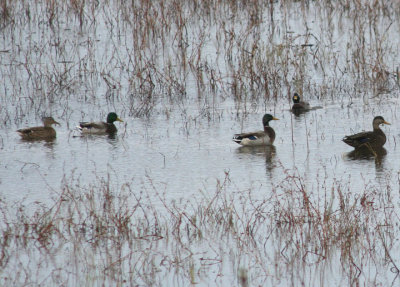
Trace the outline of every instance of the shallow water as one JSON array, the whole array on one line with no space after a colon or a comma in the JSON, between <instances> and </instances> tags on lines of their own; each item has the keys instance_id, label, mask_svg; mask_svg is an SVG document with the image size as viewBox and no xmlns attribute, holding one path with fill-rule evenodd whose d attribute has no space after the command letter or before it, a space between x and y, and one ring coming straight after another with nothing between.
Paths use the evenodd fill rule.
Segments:
<instances>
[{"instance_id":1,"label":"shallow water","mask_svg":"<svg viewBox=\"0 0 400 287\"><path fill-rule=\"evenodd\" d=\"M318 180L325 180L328 185L335 180L349 182L353 193L361 193L369 183L386 185L386 173L397 174L400 163L396 160L399 156L396 140L398 126L395 115L398 108L397 101L390 104L369 105L355 104L350 108L343 108L334 104L325 104L323 108L295 116L283 105L277 106L274 115L280 119L271 123L277 134L276 141L272 147L242 147L230 140L235 132L261 130L262 112L252 113L243 123L243 130L232 115L227 114L218 121L212 122L189 122L190 127L185 131L177 115L171 115L169 120L161 116L145 120L124 117L124 123L115 123L120 130L114 139L104 136L81 136L77 130L69 130L63 122L61 127L57 127L57 139L53 142L38 141L28 142L21 140L16 132L3 130L2 167L1 182L4 198L12 202L24 199L27 203L37 201L46 203L57 190L69 179L79 180L80 184L87 185L101 178L111 177L116 186L129 182L140 185L147 185L151 182L157 190L164 190L169 200L188 199L201 195L198 191L213 186L228 173L237 186L238 190L245 190L249 188L260 189L260 197L271 188L286 178L284 170L293 170L306 181L306 189L317 191L321 184ZM375 115L383 115L392 125L382 127L388 138L385 148L388 153L380 159L351 158L349 154L353 149L341 141L343 136L360 131L372 129L372 120Z\"/></svg>"},{"instance_id":2,"label":"shallow water","mask_svg":"<svg viewBox=\"0 0 400 287\"><path fill-rule=\"evenodd\" d=\"M334 201L334 214L338 213L339 200L334 190L340 189L357 202L366 192L392 197L391 207L398 215L399 163L399 82L395 72L400 54L398 10L382 9L374 20L359 18L356 7L335 10L318 3L276 3L262 14L238 3L240 13L228 4L217 5L217 17L187 5L183 10L169 9L170 14L181 12L185 21L185 29L177 29L178 23L154 22L150 29L142 28L146 10L145 4L132 11L119 4L85 7L88 19L81 26L75 13L68 13L68 6L57 11L57 25L52 26L42 19L48 8L40 1L30 7L19 1L13 11L20 11L19 22L8 25L1 32L4 40L0 45L0 76L5 80L0 95L0 186L2 202L11 207L23 205L27 214L36 213L38 205L50 208L68 186L87 192L89 186L98 186L106 182L115 196L128 191L131 206L144 192L153 206L168 215L164 205L181 208L210 199L225 185L226 197L235 199L242 209L236 212L245 218L254 216L246 213L258 203L297 189L304 190L319 206ZM336 286L344 282L344 271L335 267L341 262L340 249L320 265L308 249L299 268L290 262L291 243L297 242L296 233L291 230L284 235L279 234L264 245L266 255L247 253L231 238L215 238L219 234L208 234L212 243L195 242L194 261L200 262L208 256L225 258L221 264L205 268L197 278L200 284L237 285L238 270L243 266L257 266L248 270L255 284L297 285L296 278ZM342 139L345 135L372 129L372 118L381 114L391 125L381 127L387 135L384 154L378 158L355 157ZM249 148L239 146L231 140L234 133L261 130L263 113L271 113L280 120L270 122L277 135L274 146ZM119 133L113 138L106 136L81 136L75 127L80 121L103 120L109 111L115 111L125 122L116 124ZM39 124L42 115L52 115L62 126L56 126L57 138L53 142L21 140L15 130ZM153 256L162 269L159 283L166 277L169 285L188 285L184 275L161 266L165 258L176 252L167 242L158 246L135 243L160 253ZM296 116L290 112L292 92L301 90L305 100L321 108ZM363 274L359 282L391 282L391 271L383 262L374 274ZM56 253L60 266L67 262L79 270L81 257L75 258ZM37 281L41 282L55 266L41 267L37 261ZM28 254L13 261L28 265L34 256ZM103 259L95 250L91 253L94 266ZM29 22L22 16L32 8ZM391 256L399 255L394 242ZM255 238L255 245L268 240ZM67 241L65 252L73 248Z\"/></svg>"}]
</instances>

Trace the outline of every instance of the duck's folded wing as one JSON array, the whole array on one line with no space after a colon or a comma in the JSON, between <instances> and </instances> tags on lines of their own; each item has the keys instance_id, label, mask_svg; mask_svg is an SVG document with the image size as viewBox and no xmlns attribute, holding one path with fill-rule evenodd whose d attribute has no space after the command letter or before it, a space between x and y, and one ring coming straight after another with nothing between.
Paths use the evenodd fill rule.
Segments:
<instances>
[{"instance_id":1,"label":"duck's folded wing","mask_svg":"<svg viewBox=\"0 0 400 287\"><path fill-rule=\"evenodd\" d=\"M103 122L80 122L79 127L81 128L88 129L92 129L99 130L104 129L106 128L106 124Z\"/></svg>"},{"instance_id":2,"label":"duck's folded wing","mask_svg":"<svg viewBox=\"0 0 400 287\"><path fill-rule=\"evenodd\" d=\"M35 133L37 133L45 129L42 127L32 127L30 128L26 128L17 130L17 132L21 134L22 135L31 135Z\"/></svg>"},{"instance_id":3,"label":"duck's folded wing","mask_svg":"<svg viewBox=\"0 0 400 287\"><path fill-rule=\"evenodd\" d=\"M17 130L18 133L22 135L27 135L32 133L32 130L29 128L24 128L26 129L21 129Z\"/></svg>"},{"instance_id":4,"label":"duck's folded wing","mask_svg":"<svg viewBox=\"0 0 400 287\"><path fill-rule=\"evenodd\" d=\"M233 141L239 143L243 140L246 139L251 141L255 141L261 138L265 137L265 133L262 131L258 131L260 132L253 132L247 133L235 134L233 137Z\"/></svg>"},{"instance_id":5,"label":"duck's folded wing","mask_svg":"<svg viewBox=\"0 0 400 287\"><path fill-rule=\"evenodd\" d=\"M309 103L307 102L302 102L305 104L303 105L305 110L307 110L311 109L311 107Z\"/></svg>"},{"instance_id":6,"label":"duck's folded wing","mask_svg":"<svg viewBox=\"0 0 400 287\"><path fill-rule=\"evenodd\" d=\"M343 139L344 142L352 146L356 146L367 143L371 143L375 140L374 139L371 135L372 135L372 132L361 132L353 135L347 136L346 135Z\"/></svg>"}]
</instances>

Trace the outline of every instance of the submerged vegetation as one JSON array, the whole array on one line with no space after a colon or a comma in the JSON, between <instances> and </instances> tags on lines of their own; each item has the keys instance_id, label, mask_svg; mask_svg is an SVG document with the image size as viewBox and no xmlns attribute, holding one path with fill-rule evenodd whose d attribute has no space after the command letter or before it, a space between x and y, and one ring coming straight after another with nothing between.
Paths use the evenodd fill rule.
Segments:
<instances>
[{"instance_id":1,"label":"submerged vegetation","mask_svg":"<svg viewBox=\"0 0 400 287\"><path fill-rule=\"evenodd\" d=\"M308 99L350 105L355 98L384 100L397 93L400 87L399 56L400 2L395 0L279 1L163 0L159 1L29 0L0 0L0 77L3 82L0 92L0 121L4 127L14 129L29 119L38 119L50 113L68 124L76 123L100 108L117 111L124 120L131 117L145 119L156 114L168 119L175 113L181 117L187 133L193 121L218 122L227 114L241 120L254 111L271 112L278 101L283 101L290 108L294 91L307 95ZM200 189L200 198L171 200L149 177L141 181L133 180L121 183L99 176L91 183L82 183L79 177L65 176L60 187L53 187L52 204L15 202L11 203L2 195L0 202L1 225L0 232L0 285L5 286L95 286L99 285L162 286L214 285L225 286L358 286L397 285L399 281L398 243L399 191L392 183L399 174L388 175L388 184L365 183L364 191L354 193L347 179L317 178L313 188L308 188L299 172L281 167L284 179L268 188L250 185L246 190L238 188L229 171L225 171L225 178L215 178L215 188Z\"/></svg>"}]
</instances>

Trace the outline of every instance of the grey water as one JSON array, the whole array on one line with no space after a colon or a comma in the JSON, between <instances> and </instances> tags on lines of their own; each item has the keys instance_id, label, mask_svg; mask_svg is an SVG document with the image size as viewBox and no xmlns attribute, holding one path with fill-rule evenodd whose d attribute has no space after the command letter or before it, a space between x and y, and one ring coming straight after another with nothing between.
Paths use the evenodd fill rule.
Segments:
<instances>
[{"instance_id":1,"label":"grey water","mask_svg":"<svg viewBox=\"0 0 400 287\"><path fill-rule=\"evenodd\" d=\"M29 142L21 140L15 131L17 127L13 126L11 130L3 131L1 187L3 191L2 196L9 201L46 202L57 189L61 188L63 181L69 178L79 179L80 184L88 184L111 175L117 186L130 181L144 186L150 179L158 188L165 190L169 199L188 199L196 196L204 186L214 186L217 180L223 178L225 173L229 173L232 180L238 185L238 189L259 188L266 191L285 178L283 171L287 169L294 170L306 180L307 188L312 189L318 187L317 178L331 180L348 180L352 187L352 192L361 192L366 184L371 182L386 187L386 173L396 174L399 168L398 160L391 160L399 156L396 140L398 134L397 129L396 113L398 105L396 101L390 104L381 104L377 107L360 104L347 109L334 104L326 104L324 108L296 116L287 109L287 105L282 105L272 113L280 119L271 123L277 134L276 141L272 147L242 147L230 140L235 132L262 130L261 119L264 113L260 111L249 115L243 123L238 123L232 115L223 116L221 120L209 123L189 121L190 128L183 127L178 115L172 115L169 120L159 116L146 120L123 117L124 123L116 123L120 132L113 138L95 135L81 136L78 131L68 129L67 124L61 121L62 127L56 127L58 137L52 142L39 141ZM352 158L347 155L354 149L340 141L346 135L365 130L372 130L372 120L375 115L382 115L393 125L381 127L389 138L384 148L388 151L378 162L373 158ZM40 121L32 125L41 125Z\"/></svg>"}]
</instances>

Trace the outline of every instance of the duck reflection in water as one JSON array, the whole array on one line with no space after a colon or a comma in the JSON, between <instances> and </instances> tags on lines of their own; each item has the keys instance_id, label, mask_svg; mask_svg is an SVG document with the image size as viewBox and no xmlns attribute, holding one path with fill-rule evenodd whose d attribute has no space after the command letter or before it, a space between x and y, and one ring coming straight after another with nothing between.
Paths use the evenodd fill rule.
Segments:
<instances>
[{"instance_id":1,"label":"duck reflection in water","mask_svg":"<svg viewBox=\"0 0 400 287\"><path fill-rule=\"evenodd\" d=\"M356 149L350 152L345 155L347 159L352 160L370 160L374 159L377 168L381 168L382 167L382 163L386 156L387 152L386 148L380 147L381 148L376 148L373 150L365 146Z\"/></svg>"},{"instance_id":2,"label":"duck reflection in water","mask_svg":"<svg viewBox=\"0 0 400 287\"><path fill-rule=\"evenodd\" d=\"M274 159L276 155L276 147L272 145L267 145L269 146L252 146L254 147L248 146L242 146L237 149L237 152L241 154L247 154L255 156L265 156L266 169L268 173L270 173L276 165L275 166Z\"/></svg>"}]
</instances>

